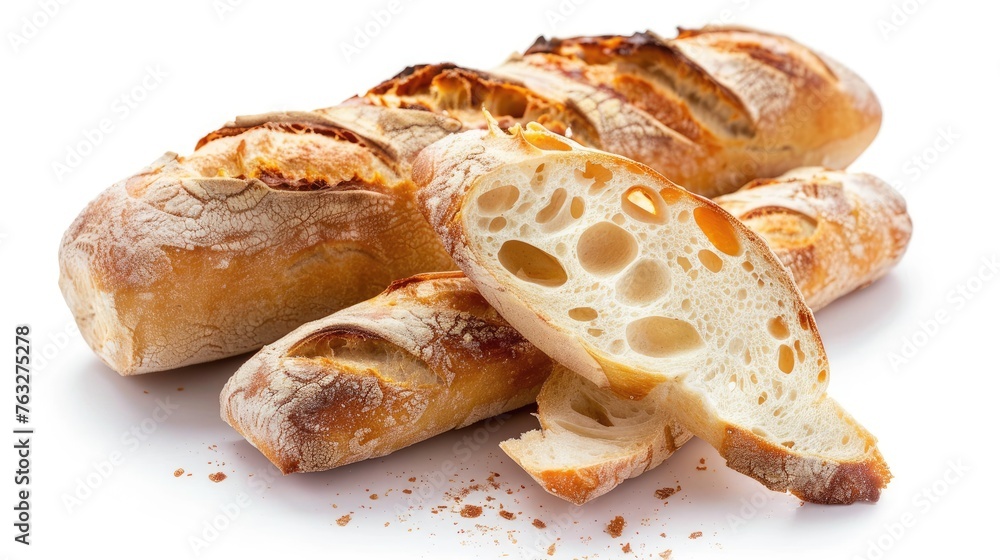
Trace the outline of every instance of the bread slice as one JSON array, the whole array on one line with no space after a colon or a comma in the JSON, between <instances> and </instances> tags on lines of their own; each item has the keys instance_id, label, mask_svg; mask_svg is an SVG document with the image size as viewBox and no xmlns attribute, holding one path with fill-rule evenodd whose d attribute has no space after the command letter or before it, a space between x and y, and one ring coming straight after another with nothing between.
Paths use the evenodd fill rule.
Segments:
<instances>
[{"instance_id":1,"label":"bread slice","mask_svg":"<svg viewBox=\"0 0 1000 560\"><path fill-rule=\"evenodd\" d=\"M716 447L731 467L778 491L789 491L805 500L823 503L875 501L891 476L870 434L826 394L830 368L813 317L790 276L764 242L720 207L675 185L646 166L621 157L582 147L535 124L506 133L493 123L489 129L450 136L424 149L413 166L421 207L456 262L486 298L526 338L562 364L600 385L627 397L640 398L665 383L662 398L679 424Z\"/></svg>"},{"instance_id":2,"label":"bread slice","mask_svg":"<svg viewBox=\"0 0 1000 560\"><path fill-rule=\"evenodd\" d=\"M814 310L883 276L899 261L906 249L912 227L902 197L887 184L871 175L802 167L772 179L756 179L737 192L713 200L764 239L793 276L808 305ZM547 380L539 395L537 416L542 428L501 443L501 448L550 493L579 505L604 494L629 478L636 477L664 462L691 435L675 424L661 400L654 393L641 400L629 400L603 389L560 366Z\"/></svg>"},{"instance_id":3,"label":"bread slice","mask_svg":"<svg viewBox=\"0 0 1000 560\"><path fill-rule=\"evenodd\" d=\"M596 385L562 366L557 366L546 381L538 397L538 416L543 430L532 430L517 438L501 442L500 447L540 484L548 492L579 505L605 494L626 480L637 476L659 465L693 436L678 425L668 413L665 400L658 393L667 386L662 385L643 400L635 400L621 397Z\"/></svg>"}]
</instances>

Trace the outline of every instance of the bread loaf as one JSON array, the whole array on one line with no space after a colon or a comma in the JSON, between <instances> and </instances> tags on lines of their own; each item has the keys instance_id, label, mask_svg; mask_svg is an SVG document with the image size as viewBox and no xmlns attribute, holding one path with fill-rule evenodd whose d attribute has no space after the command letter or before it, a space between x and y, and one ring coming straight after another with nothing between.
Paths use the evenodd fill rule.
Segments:
<instances>
[{"instance_id":1,"label":"bread loaf","mask_svg":"<svg viewBox=\"0 0 1000 560\"><path fill-rule=\"evenodd\" d=\"M872 435L826 394L830 369L813 317L789 274L762 240L718 206L677 186L641 163L583 147L533 124L526 131L514 126L509 135L498 127L452 135L423 150L413 166L420 206L458 265L499 313L529 340L566 367L621 395L641 399L662 384L667 408L680 426L715 446L731 468L755 478L772 490L789 491L807 501L834 504L876 500L891 476Z\"/></svg>"},{"instance_id":2,"label":"bread loaf","mask_svg":"<svg viewBox=\"0 0 1000 560\"><path fill-rule=\"evenodd\" d=\"M285 473L323 470L386 454L447 431L532 403L554 362L524 339L495 312L461 273L436 273L396 281L381 295L299 328L254 355L228 382L220 395L222 417Z\"/></svg>"},{"instance_id":3,"label":"bread loaf","mask_svg":"<svg viewBox=\"0 0 1000 560\"><path fill-rule=\"evenodd\" d=\"M542 428L500 445L549 492L579 504L603 495L625 480L659 465L692 435L671 420L664 402L652 396L639 400L624 399L567 370L556 365L538 397L538 416ZM779 205L747 222L758 232L785 231L782 237L771 236L777 256L784 261L787 252L812 247L811 265L795 269L804 276L796 278L807 303L819 293L828 298L831 293L809 291L824 284L810 280L812 275L833 269L843 257L839 252L825 250L822 245L849 246L865 237L852 234L851 228L862 223L842 220L841 204L827 204L822 201L853 199L857 215L878 216L880 211L893 207L896 195L871 176L802 169L788 174L797 180L758 180L736 193L746 201L757 200ZM339 384L338 397L321 410L298 404L271 410L262 395L299 394L301 379L295 375L304 360L280 359L269 349L252 359L227 385L222 398L224 417L287 473L302 468L298 458L319 447L317 433L339 433L337 406L351 416L352 405ZM357 322L351 315L368 315L390 303L401 314L419 316L430 300L414 296L415 287L438 294L438 301L451 301L448 305L432 304L446 310L464 307L453 304L457 287L468 292L472 285L448 274L437 274L395 284L386 294L297 331L273 346L288 347L332 325ZM382 440L379 455L409 445L438 433L421 423L400 424L395 421L396 400L382 402L388 409L384 417L395 434L391 441ZM501 401L517 404L521 388L510 384L507 394L471 389L476 382L496 389L494 376L469 377L462 397L467 406L483 406L485 410ZM386 354L377 366L351 373L354 383L384 383L381 371L412 370L413 355L400 352ZM343 354L330 362L310 360L310 380L324 386L345 373ZM324 452L308 461L308 470L324 470L346 463L345 453ZM439 361L460 365L470 357L451 345L437 345L432 349ZM812 219L812 228L789 229L787 204ZM856 286L860 279L843 278L832 286L844 291L833 296L844 295ZM886 227L910 222L887 217L866 221ZM781 200L791 186L818 185L824 188L804 188L788 201ZM904 237L907 231L874 231L870 234L886 238ZM890 264L874 261L865 270L887 270ZM894 252L876 252L872 256L896 260ZM372 421L372 432L385 430L377 419ZM313 425L313 432L304 431L303 425ZM451 424L436 424L442 431ZM252 392L256 399L242 398ZM503 319L491 317L499 326ZM838 188L852 193L837 194Z\"/></svg>"},{"instance_id":4,"label":"bread loaf","mask_svg":"<svg viewBox=\"0 0 1000 560\"><path fill-rule=\"evenodd\" d=\"M852 73L786 38L744 29L711 28L664 40L652 34L542 41L489 74L448 65L417 66L341 105L308 113L274 114L243 118L203 138L191 156L169 154L138 174L111 187L87 207L65 233L60 251L60 286L87 342L109 366L124 375L168 369L246 352L274 340L299 325L375 295L392 280L419 272L452 269L451 261L412 208L411 157L433 141L459 130L485 127L480 108L487 107L504 126L536 120L585 144L640 159L696 192L708 195L728 192L751 178L778 174L798 165L846 166L870 142L880 122L880 109L869 89Z\"/></svg>"}]
</instances>

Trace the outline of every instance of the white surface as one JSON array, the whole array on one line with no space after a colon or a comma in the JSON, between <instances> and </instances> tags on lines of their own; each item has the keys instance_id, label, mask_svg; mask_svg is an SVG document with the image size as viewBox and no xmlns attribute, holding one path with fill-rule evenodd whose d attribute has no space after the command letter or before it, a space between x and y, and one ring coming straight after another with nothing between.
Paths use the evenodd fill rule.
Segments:
<instances>
[{"instance_id":1,"label":"white surface","mask_svg":"<svg viewBox=\"0 0 1000 560\"><path fill-rule=\"evenodd\" d=\"M225 0L169 2L69 2L16 52L9 41L44 2L14 0L2 3L5 128L0 139L5 162L0 245L3 330L9 345L0 355L12 356L14 324L32 325L34 352L50 357L33 378L32 532L30 548L12 542L13 476L4 475L4 549L12 558L57 558L87 550L112 558L196 556L190 540L224 509L239 515L200 553L202 557L344 557L359 550L373 557L544 557L549 544L556 541L555 557L618 558L625 543L641 558L672 548L674 558L756 556L854 558L960 557L986 543L996 517L993 432L998 368L995 356L1000 279L975 280L983 258L998 258L996 163L1000 58L996 45L996 5L908 0L813 3L745 0L685 3L578 0L564 21L551 22L561 3L508 0L477 9L473 3L408 2L350 63L341 48L388 1L332 3L242 1L220 17L216 10ZM547 495L496 448L497 442L535 425L523 411L492 434L478 425L375 460L320 474L275 478L266 460L218 418L217 394L240 358L163 374L122 379L100 363L77 335L60 335L72 321L57 288L56 252L61 234L85 204L111 183L132 174L168 150L189 152L198 138L236 115L332 105L414 63L446 61L487 69L542 35L625 33L650 28L671 36L676 25L695 27L714 21L733 21L790 35L854 68L873 86L884 106L881 135L854 167L900 183L908 199L916 230L905 260L889 277L817 314L833 367L830 391L876 435L895 476L879 504L838 507L805 506L726 469L712 448L694 441L663 466L579 510ZM450 510L432 514L432 505L454 505L443 494L486 479L495 470L502 489L470 494L464 501L490 506L478 520L465 519ZM114 127L78 167L58 180L51 166L104 118ZM122 459L83 503L69 512L63 499L115 452ZM117 97L141 84L148 67L166 72L161 82L127 112ZM906 364L894 370L889 355L915 336L922 346ZM602 529L617 514L629 523L621 539L611 539ZM665 506L653 497L654 489L679 483L684 489ZM452 481L433 482L446 459L460 463ZM179 406L161 423L151 421L159 399ZM897 4L899 29L883 37L878 21L891 18ZM939 314L948 319L930 337L916 334ZM396 510L423 491L431 493L423 508ZM961 305L956 285L968 283L979 291ZM3 383L4 410L12 409L13 376ZM936 160L921 171L909 160L926 152ZM15 455L5 442L3 472L13 472ZM474 454L462 436L488 438ZM893 525L909 513L914 525L893 533ZM498 517L499 504L519 515L512 522ZM958 136L950 143L934 142L942 129ZM229 479L213 484L206 475L219 470ZM353 520L344 528L334 522L350 511ZM948 475L951 464L964 466L960 477ZM549 524L544 531L530 526L535 517ZM888 551L871 551L870 541L879 541ZM136 425L143 440L124 435ZM173 477L176 467L194 476ZM709 469L694 469L703 456Z\"/></svg>"}]
</instances>

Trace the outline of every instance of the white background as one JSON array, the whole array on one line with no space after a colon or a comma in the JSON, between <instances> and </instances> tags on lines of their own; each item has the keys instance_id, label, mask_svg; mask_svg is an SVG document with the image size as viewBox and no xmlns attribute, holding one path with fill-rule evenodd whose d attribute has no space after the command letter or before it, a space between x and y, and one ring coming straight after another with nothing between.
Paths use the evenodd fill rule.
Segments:
<instances>
[{"instance_id":1,"label":"white background","mask_svg":"<svg viewBox=\"0 0 1000 560\"><path fill-rule=\"evenodd\" d=\"M342 49L387 1L321 3L207 0L163 2L70 2L46 18L37 0L9 0L2 4L3 188L0 203L0 294L10 362L15 324L30 323L37 362L32 388L32 546L13 544L13 437L1 457L4 550L13 558L58 558L85 550L115 558L196 556L191 537L206 539L200 557L342 557L361 549L373 557L542 557L554 541L556 558L621 556L623 543L646 559L672 548L676 559L735 556L861 558L958 557L992 541L996 516L995 433L1000 282L981 262L998 257L996 101L1000 73L995 4L926 0L807 2L768 0L689 2L580 1L409 2L349 61ZM916 229L902 265L881 282L832 305L816 316L833 365L831 393L876 434L895 477L878 504L840 507L805 506L726 469L710 446L693 441L662 467L579 509L545 494L498 450L495 444L535 425L523 410L494 433L476 425L386 457L320 474L276 478L263 457L218 418L217 393L242 359L124 379L102 365L75 333L65 334L72 320L57 288L57 248L61 235L77 213L104 188L138 170L168 150L188 153L198 138L239 114L329 106L416 63L446 61L487 69L544 35L629 33L649 28L670 37L675 27L709 24L735 22L789 35L849 65L871 84L883 104L884 122L877 140L854 166L892 181L905 192ZM478 520L465 519L450 510L431 514L432 506L455 504L443 495L484 479L493 470L503 488L469 495L464 502L489 506ZM77 166L60 175L53 169L104 118L113 125ZM119 98L142 84L149 68L164 75L130 109ZM13 429L13 375L3 385L4 430ZM602 528L617 514L629 523L621 539L612 539ZM227 513L233 518L217 536L205 534L206 524ZM664 506L652 492L679 483L683 489ZM436 475L449 458L460 464L451 482ZM162 422L154 422L158 400L177 408ZM890 354L903 352L905 339L921 346L894 365ZM429 495L422 507L396 509L421 493ZM510 522L497 516L500 505L520 515ZM473 454L463 435L484 442ZM219 484L206 477L219 470L229 477ZM353 520L344 528L334 522L350 511ZM22 18L44 22L33 34ZM954 291L961 285L976 291L967 298ZM549 523L543 531L530 525L534 517ZM69 508L66 496L85 496ZM173 477L176 467L193 476ZM694 469L703 456L709 469Z\"/></svg>"}]
</instances>

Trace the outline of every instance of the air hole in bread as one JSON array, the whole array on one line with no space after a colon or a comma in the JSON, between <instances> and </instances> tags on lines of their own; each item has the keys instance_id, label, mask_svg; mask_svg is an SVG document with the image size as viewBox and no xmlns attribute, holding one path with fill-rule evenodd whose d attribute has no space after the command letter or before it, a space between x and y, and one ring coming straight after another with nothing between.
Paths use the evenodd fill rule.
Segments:
<instances>
[{"instance_id":1,"label":"air hole in bread","mask_svg":"<svg viewBox=\"0 0 1000 560\"><path fill-rule=\"evenodd\" d=\"M642 259L631 266L618 281L616 287L616 294L619 300L629 305L645 305L662 297L670 288L670 278L669 271L664 263L653 259Z\"/></svg>"},{"instance_id":2,"label":"air hole in bread","mask_svg":"<svg viewBox=\"0 0 1000 560\"><path fill-rule=\"evenodd\" d=\"M794 445L795 445L793 441L786 441L781 443L781 445L786 447L790 449L794 447Z\"/></svg>"},{"instance_id":3,"label":"air hole in bread","mask_svg":"<svg viewBox=\"0 0 1000 560\"><path fill-rule=\"evenodd\" d=\"M668 187L660 190L659 194L666 204L673 204L679 201L686 191L678 187Z\"/></svg>"},{"instance_id":4,"label":"air hole in bread","mask_svg":"<svg viewBox=\"0 0 1000 560\"><path fill-rule=\"evenodd\" d=\"M749 272L751 272L755 269L752 263L748 261L744 261L741 266L745 270Z\"/></svg>"},{"instance_id":5,"label":"air hole in bread","mask_svg":"<svg viewBox=\"0 0 1000 560\"><path fill-rule=\"evenodd\" d=\"M585 203L582 197L574 197L571 202L570 209L570 214L573 219L578 219L582 217L585 211Z\"/></svg>"},{"instance_id":6,"label":"air hole in bread","mask_svg":"<svg viewBox=\"0 0 1000 560\"><path fill-rule=\"evenodd\" d=\"M820 383L825 383L827 379L827 374L826 370L821 370L817 377L817 381Z\"/></svg>"},{"instance_id":7,"label":"air hole in bread","mask_svg":"<svg viewBox=\"0 0 1000 560\"><path fill-rule=\"evenodd\" d=\"M734 227L722 210L712 206L701 206L694 209L694 216L695 222L711 243L720 251L731 256L739 256L742 252L742 247L737 237Z\"/></svg>"},{"instance_id":8,"label":"air hole in bread","mask_svg":"<svg viewBox=\"0 0 1000 560\"><path fill-rule=\"evenodd\" d=\"M590 307L579 307L568 310L569 317L575 320L585 322L595 320L598 316L598 312L594 309Z\"/></svg>"},{"instance_id":9,"label":"air hole in bread","mask_svg":"<svg viewBox=\"0 0 1000 560\"><path fill-rule=\"evenodd\" d=\"M535 217L535 221L541 224L545 224L553 220L562 208L567 198L567 191L563 188L558 188L553 193L548 204L539 211Z\"/></svg>"},{"instance_id":10,"label":"air hole in bread","mask_svg":"<svg viewBox=\"0 0 1000 560\"><path fill-rule=\"evenodd\" d=\"M556 258L542 250L530 244L517 240L507 240L501 247L498 253L498 258L502 266L516 277L524 281L546 287L557 287L563 285L567 280L567 274L565 270Z\"/></svg>"},{"instance_id":11,"label":"air hole in bread","mask_svg":"<svg viewBox=\"0 0 1000 560\"><path fill-rule=\"evenodd\" d=\"M782 317L775 317L768 321L768 330L772 337L778 340L787 339L790 333L786 324Z\"/></svg>"},{"instance_id":12,"label":"air hole in bread","mask_svg":"<svg viewBox=\"0 0 1000 560\"><path fill-rule=\"evenodd\" d=\"M634 260L638 253L638 244L633 235L620 227L609 222L600 222L590 227L581 234L577 247L577 254L580 264L587 272L599 276L604 276L616 273L624 268Z\"/></svg>"},{"instance_id":13,"label":"air hole in bread","mask_svg":"<svg viewBox=\"0 0 1000 560\"><path fill-rule=\"evenodd\" d=\"M607 168L599 164L587 161L584 170L577 170L576 173L578 179L585 183L590 182L589 194L595 194L603 189L613 177L613 173Z\"/></svg>"},{"instance_id":14,"label":"air hole in bread","mask_svg":"<svg viewBox=\"0 0 1000 560\"><path fill-rule=\"evenodd\" d=\"M748 294L746 290L747 289L741 288L737 291L736 296L737 300L741 301L746 299Z\"/></svg>"},{"instance_id":15,"label":"air hole in bread","mask_svg":"<svg viewBox=\"0 0 1000 560\"><path fill-rule=\"evenodd\" d=\"M719 256L712 251L705 249L698 252L698 258L705 267L714 273L720 272L724 263Z\"/></svg>"},{"instance_id":16,"label":"air hole in bread","mask_svg":"<svg viewBox=\"0 0 1000 560\"><path fill-rule=\"evenodd\" d=\"M520 192L518 188L512 185L506 185L493 189L479 196L477 200L478 207L480 212L487 215L495 215L503 213L513 208L520 196Z\"/></svg>"},{"instance_id":17,"label":"air hole in bread","mask_svg":"<svg viewBox=\"0 0 1000 560\"><path fill-rule=\"evenodd\" d=\"M685 257L681 256L677 258L677 263L681 266L684 272L688 272L692 267L690 260Z\"/></svg>"},{"instance_id":18,"label":"air hole in bread","mask_svg":"<svg viewBox=\"0 0 1000 560\"><path fill-rule=\"evenodd\" d=\"M622 196L621 204L624 212L633 219L643 223L662 224L666 223L666 209L662 198L653 190L641 185L637 185L628 189Z\"/></svg>"},{"instance_id":19,"label":"air hole in bread","mask_svg":"<svg viewBox=\"0 0 1000 560\"><path fill-rule=\"evenodd\" d=\"M620 226L624 225L626 223L626 219L624 215L622 213L618 213L612 216L612 222Z\"/></svg>"},{"instance_id":20,"label":"air hole in bread","mask_svg":"<svg viewBox=\"0 0 1000 560\"><path fill-rule=\"evenodd\" d=\"M807 313L801 310L798 315L800 327L804 330L809 330L809 318Z\"/></svg>"},{"instance_id":21,"label":"air hole in bread","mask_svg":"<svg viewBox=\"0 0 1000 560\"><path fill-rule=\"evenodd\" d=\"M686 210L684 210L679 213L677 217L677 221L680 223L687 223L690 218L690 212Z\"/></svg>"},{"instance_id":22,"label":"air hole in bread","mask_svg":"<svg viewBox=\"0 0 1000 560\"><path fill-rule=\"evenodd\" d=\"M781 371L787 374L791 373L794 367L795 359L792 348L787 345L783 344L779 346L778 366Z\"/></svg>"},{"instance_id":23,"label":"air hole in bread","mask_svg":"<svg viewBox=\"0 0 1000 560\"><path fill-rule=\"evenodd\" d=\"M744 346L744 342L742 338L737 338L730 339L728 347L728 351L730 355L737 355L743 350Z\"/></svg>"},{"instance_id":24,"label":"air hole in bread","mask_svg":"<svg viewBox=\"0 0 1000 560\"><path fill-rule=\"evenodd\" d=\"M766 432L762 429L758 427L755 427L751 429L752 433L763 438L767 438L768 437Z\"/></svg>"},{"instance_id":25,"label":"air hole in bread","mask_svg":"<svg viewBox=\"0 0 1000 560\"><path fill-rule=\"evenodd\" d=\"M570 403L572 410L579 414L595 421L599 424L606 427L610 427L614 425L605 407L583 392L577 392Z\"/></svg>"},{"instance_id":26,"label":"air hole in bread","mask_svg":"<svg viewBox=\"0 0 1000 560\"><path fill-rule=\"evenodd\" d=\"M847 435L846 435L842 437L841 442L842 445L846 445L849 443L850 439L851 438Z\"/></svg>"},{"instance_id":27,"label":"air hole in bread","mask_svg":"<svg viewBox=\"0 0 1000 560\"><path fill-rule=\"evenodd\" d=\"M763 405L766 401L768 397L767 392L763 392L759 395L758 400L758 405Z\"/></svg>"},{"instance_id":28,"label":"air hole in bread","mask_svg":"<svg viewBox=\"0 0 1000 560\"><path fill-rule=\"evenodd\" d=\"M506 227L507 223L506 219L502 217L497 217L490 221L488 228L489 231L494 233L498 232L502 230Z\"/></svg>"},{"instance_id":29,"label":"air hole in bread","mask_svg":"<svg viewBox=\"0 0 1000 560\"><path fill-rule=\"evenodd\" d=\"M806 356L801 347L800 341L796 340L794 344L794 348L796 355L797 361L801 363L805 361Z\"/></svg>"},{"instance_id":30,"label":"air hole in bread","mask_svg":"<svg viewBox=\"0 0 1000 560\"><path fill-rule=\"evenodd\" d=\"M604 332L602 329L594 328L590 328L586 330L588 331L587 332L590 336L595 338L599 338L603 336Z\"/></svg>"},{"instance_id":31,"label":"air hole in bread","mask_svg":"<svg viewBox=\"0 0 1000 560\"><path fill-rule=\"evenodd\" d=\"M699 349L704 346L704 342L695 327L686 321L666 317L650 316L631 322L626 327L626 340L630 348L640 354L652 357L672 357L682 355Z\"/></svg>"}]
</instances>

